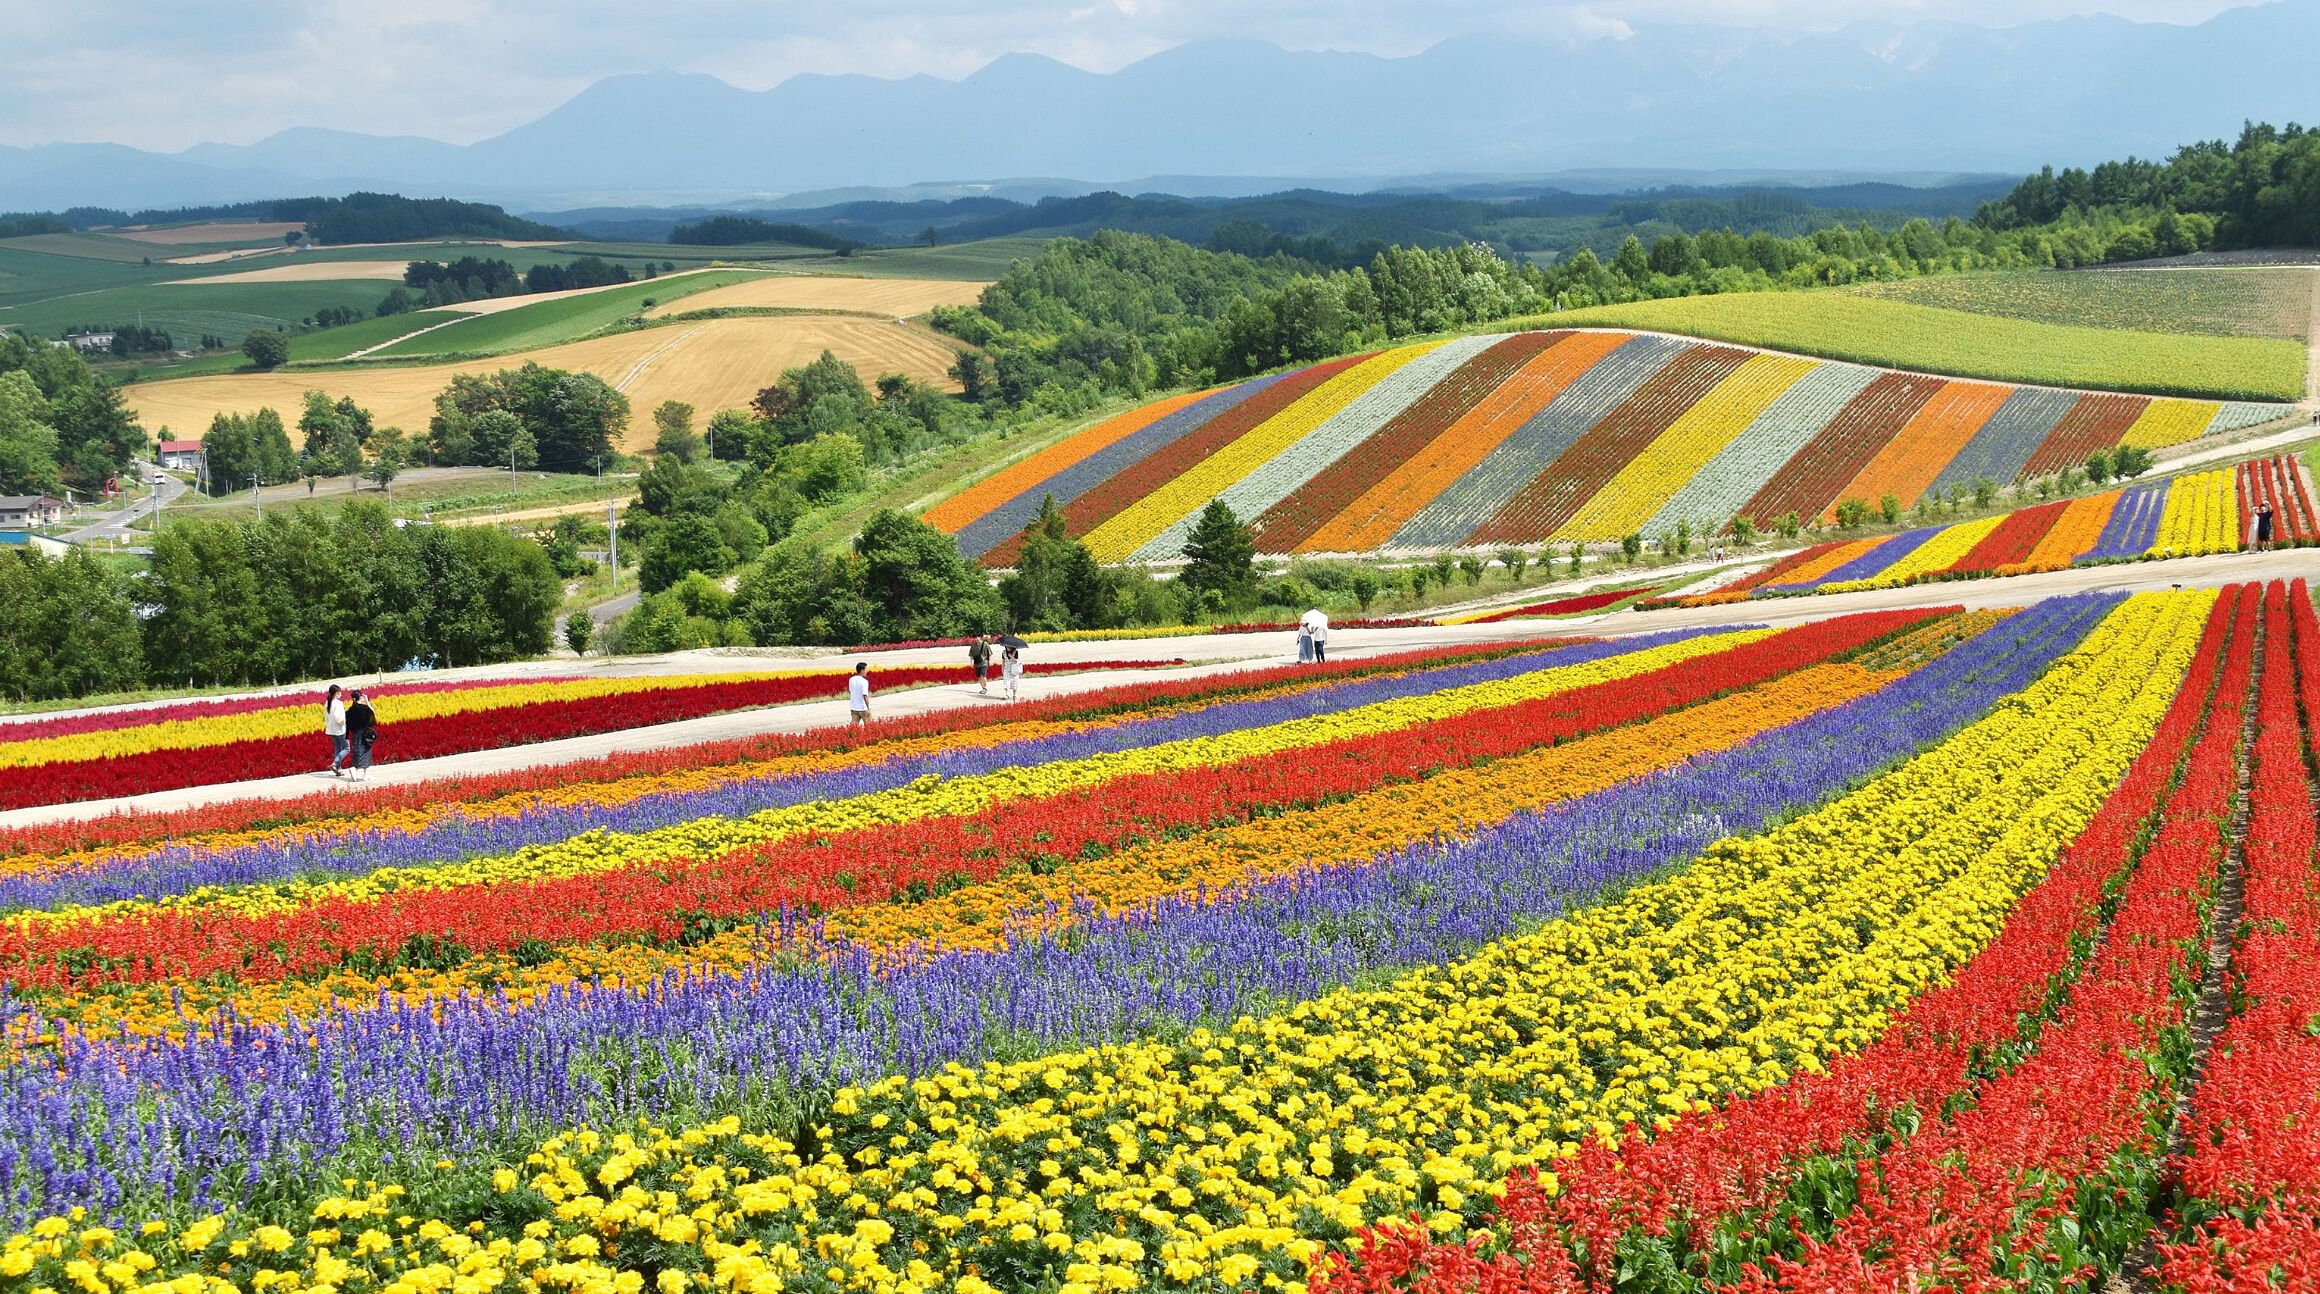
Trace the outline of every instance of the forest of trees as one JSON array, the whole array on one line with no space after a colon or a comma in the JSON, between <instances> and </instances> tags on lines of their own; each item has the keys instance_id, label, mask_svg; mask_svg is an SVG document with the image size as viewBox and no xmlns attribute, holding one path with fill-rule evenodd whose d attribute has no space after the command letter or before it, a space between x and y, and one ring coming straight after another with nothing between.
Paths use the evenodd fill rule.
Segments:
<instances>
[{"instance_id":1,"label":"forest of trees","mask_svg":"<svg viewBox=\"0 0 2320 1294\"><path fill-rule=\"evenodd\" d=\"M415 199L389 194L355 192L342 198L321 200L300 216L274 216L278 219L304 219L310 239L327 244L404 242L438 238L491 238L534 241L564 241L572 237L564 231L512 216L499 206L441 198Z\"/></svg>"},{"instance_id":2,"label":"forest of trees","mask_svg":"<svg viewBox=\"0 0 2320 1294\"><path fill-rule=\"evenodd\" d=\"M380 317L505 296L607 286L634 281L628 267L588 255L565 264L537 263L520 274L509 261L466 256L452 262L412 261L405 268L402 285L390 290L373 312ZM357 315L350 310L345 319L321 315L310 321L324 326L352 321ZM647 276L654 271L648 262Z\"/></svg>"},{"instance_id":3,"label":"forest of trees","mask_svg":"<svg viewBox=\"0 0 2320 1294\"><path fill-rule=\"evenodd\" d=\"M74 226L62 218L44 213L12 213L0 213L0 238L14 238L44 234L71 233Z\"/></svg>"},{"instance_id":4,"label":"forest of trees","mask_svg":"<svg viewBox=\"0 0 2320 1294\"><path fill-rule=\"evenodd\" d=\"M673 245L729 246L775 243L817 248L844 253L861 248L864 244L848 237L802 224L768 221L753 217L721 215L688 224L679 224L670 231L666 241Z\"/></svg>"},{"instance_id":5,"label":"forest of trees","mask_svg":"<svg viewBox=\"0 0 2320 1294\"><path fill-rule=\"evenodd\" d=\"M216 413L203 437L205 485L212 496L228 495L258 484L282 484L306 477L310 493L323 478L345 476L351 492L366 477L383 490L408 465L412 451L401 428L375 428L373 415L346 396L333 401L322 391L307 391L298 421L299 447L293 452L289 429L280 413L267 406L248 414Z\"/></svg>"},{"instance_id":6,"label":"forest of trees","mask_svg":"<svg viewBox=\"0 0 2320 1294\"><path fill-rule=\"evenodd\" d=\"M527 364L489 374L457 374L437 396L428 431L428 459L439 465L509 465L532 467L561 472L593 471L610 457L628 424L631 410L627 398L597 376Z\"/></svg>"},{"instance_id":7,"label":"forest of trees","mask_svg":"<svg viewBox=\"0 0 2320 1294\"><path fill-rule=\"evenodd\" d=\"M76 207L59 213L0 213L0 237L129 225L241 220L306 223L308 237L324 243L398 242L440 238L500 238L531 241L570 241L569 232L509 215L501 206L444 199L415 199L393 194L358 192L337 198L314 196L129 211L96 207Z\"/></svg>"},{"instance_id":8,"label":"forest of trees","mask_svg":"<svg viewBox=\"0 0 2320 1294\"><path fill-rule=\"evenodd\" d=\"M151 686L253 684L394 670L416 661L446 667L517 659L545 652L562 588L540 545L489 527L398 526L375 505L352 504L337 513L282 509L250 522L175 520L156 536L149 571L135 579L80 551L50 560L19 550L0 552L0 694L19 699L50 699Z\"/></svg>"},{"instance_id":9,"label":"forest of trees","mask_svg":"<svg viewBox=\"0 0 2320 1294\"><path fill-rule=\"evenodd\" d=\"M626 267L594 256L584 256L562 265L543 263L533 265L525 275L525 289L532 293L600 287L632 281L632 275Z\"/></svg>"},{"instance_id":10,"label":"forest of trees","mask_svg":"<svg viewBox=\"0 0 2320 1294\"><path fill-rule=\"evenodd\" d=\"M764 439L773 446L792 445L835 433L848 436L860 443L863 460L870 465L886 465L923 449L961 439L971 428L961 426L963 412L945 393L898 374L881 375L873 386L865 384L854 367L825 350L815 361L783 371L775 383L761 390L751 404ZM772 451L761 442L746 451L753 461L764 462Z\"/></svg>"},{"instance_id":11,"label":"forest of trees","mask_svg":"<svg viewBox=\"0 0 2320 1294\"><path fill-rule=\"evenodd\" d=\"M42 700L157 685L257 684L337 674L394 670L414 661L450 667L535 656L546 649L561 588L539 544L486 527L400 527L376 506L356 504L327 517L311 510L279 511L253 522L176 521L161 530L146 577L132 579L79 552L55 561L11 551L0 560L0 694Z\"/></svg>"},{"instance_id":12,"label":"forest of trees","mask_svg":"<svg viewBox=\"0 0 2320 1294\"><path fill-rule=\"evenodd\" d=\"M1995 232L2041 236L2058 250L2088 260L2126 260L2212 249L2320 246L2320 132L2292 123L2284 127L2248 122L2234 141L2217 139L2184 145L2163 163L2130 157L2086 169L2046 167L1976 214L1975 225Z\"/></svg>"},{"instance_id":13,"label":"forest of trees","mask_svg":"<svg viewBox=\"0 0 2320 1294\"><path fill-rule=\"evenodd\" d=\"M787 370L746 409L721 410L696 429L691 407L670 401L652 412L656 433L654 462L639 478L638 503L622 520L624 552L639 552L639 583L647 598L608 634L607 648L633 652L708 645L782 642L775 625L862 623L850 599L839 595L839 567L815 566L818 593L781 603L786 610L749 612L769 595L761 569L808 510L842 503L869 488L872 469L960 439L980 427L970 411L939 391L891 374L866 385L852 367L826 352L814 362ZM948 537L930 531L907 545L920 554L947 553L945 568L969 569ZM712 582L737 571L750 596L728 596ZM718 461L738 464L738 474L710 467L710 448ZM782 570L803 569L794 555L781 559ZM965 587L946 576L942 587Z\"/></svg>"},{"instance_id":14,"label":"forest of trees","mask_svg":"<svg viewBox=\"0 0 2320 1294\"><path fill-rule=\"evenodd\" d=\"M407 264L402 277L403 284L419 296L425 306L436 306L517 294L527 291L523 278L507 260L464 256L453 262L414 261Z\"/></svg>"},{"instance_id":15,"label":"forest of trees","mask_svg":"<svg viewBox=\"0 0 2320 1294\"><path fill-rule=\"evenodd\" d=\"M251 488L254 484L279 484L297 479L298 462L281 415L273 408L261 408L250 414L217 412L201 438L208 490L215 496Z\"/></svg>"},{"instance_id":16,"label":"forest of trees","mask_svg":"<svg viewBox=\"0 0 2320 1294\"><path fill-rule=\"evenodd\" d=\"M78 352L12 333L0 334L0 493L55 493L69 487L91 494L145 453L151 443L113 381L92 371Z\"/></svg>"}]
</instances>

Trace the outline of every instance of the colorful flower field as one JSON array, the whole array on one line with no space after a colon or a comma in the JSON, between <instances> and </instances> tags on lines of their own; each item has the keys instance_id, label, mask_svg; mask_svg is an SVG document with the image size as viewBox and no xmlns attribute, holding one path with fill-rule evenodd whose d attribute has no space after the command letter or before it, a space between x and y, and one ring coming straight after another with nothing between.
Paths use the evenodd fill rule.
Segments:
<instances>
[{"instance_id":1,"label":"colorful flower field","mask_svg":"<svg viewBox=\"0 0 2320 1294\"><path fill-rule=\"evenodd\" d=\"M1826 542L1789 554L1766 568L1708 594L1659 600L1653 606L1717 605L1757 597L1884 588L1938 580L2024 574L2106 562L2237 552L2254 545L2256 507L2267 502L2273 509L2272 544L2285 548L2320 544L2320 518L2301 460L2283 455L1944 526L1913 529L1890 536Z\"/></svg>"},{"instance_id":2,"label":"colorful flower field","mask_svg":"<svg viewBox=\"0 0 2320 1294\"><path fill-rule=\"evenodd\" d=\"M321 693L315 692L145 707L0 723L0 810L314 772L331 758L322 728ZM822 670L382 686L372 691L379 724L378 757L401 762L636 728L751 708L841 696L844 674ZM875 676L882 690L966 680L970 673L962 666L888 669ZM1026 668L1033 673L1144 667L1177 662L1037 663Z\"/></svg>"},{"instance_id":3,"label":"colorful flower field","mask_svg":"<svg viewBox=\"0 0 2320 1294\"><path fill-rule=\"evenodd\" d=\"M1649 586L1597 590L1518 605L1495 607L1439 618L1436 623L1447 625L1481 623L1496 623L1514 619L1543 618L1584 614L1606 610L1624 603L1649 599L1658 591Z\"/></svg>"},{"instance_id":4,"label":"colorful flower field","mask_svg":"<svg viewBox=\"0 0 2320 1294\"><path fill-rule=\"evenodd\" d=\"M1818 518L1842 499L1894 496L1907 508L1927 493L2051 473L2119 444L2156 449L2282 416L2285 407L2031 388L1924 376L1620 331L1543 331L1416 344L1158 401L1102 422L1008 466L926 510L926 520L955 536L964 552L994 567L1010 564L1023 528L1049 495L1064 509L1069 529L1103 562L1173 560L1205 504L1219 498L1254 527L1259 551L1277 553L1420 551L1492 544L1607 539L1672 530L1680 520L1709 533L1739 516L1766 523L1790 512Z\"/></svg>"},{"instance_id":5,"label":"colorful flower field","mask_svg":"<svg viewBox=\"0 0 2320 1294\"><path fill-rule=\"evenodd\" d=\"M1021 704L403 786L22 828L0 834L0 1289L12 1294L733 1290L1921 1290L2095 1287L2147 1238L2179 1287L2203 1290L2304 1261L2320 1219L2320 1159L2277 1129L2314 1116L2312 739L2320 629L2302 586L2056 598L2016 612L1915 608L1805 623L1492 644L1102 688ZM2196 1091L2179 1157L2167 1150L2219 893L2245 870L2225 1036L2238 1042Z\"/></svg>"},{"instance_id":6,"label":"colorful flower field","mask_svg":"<svg viewBox=\"0 0 2320 1294\"><path fill-rule=\"evenodd\" d=\"M1596 1134L1547 1172L1520 1166L1506 1177L1482 1227L1432 1227L1422 1215L1369 1229L1316 1264L1314 1290L1919 1290L2100 1288L2142 1244L2153 1246L2152 1287L2183 1291L2311 1289L2320 1274L2310 1242L2320 1237L2320 1178L2308 1121L2320 1114L2320 1044L2309 1024L2320 1004L2309 968L2320 883L2313 825L2312 736L2320 631L2303 585L2227 590L2209 620L2196 662L2128 773L1979 950L1943 982L1911 999L1869 1045L1756 1090ZM2179 1151L2167 1149L2178 1098L2194 1077L2188 1020L2205 975L2228 1013L2190 1100ZM2238 870L2246 897L2237 924L2216 929L2226 868ZM2244 855L2233 849L2235 784L2245 763L2250 778ZM2231 971L2211 975L2211 940L2222 934Z\"/></svg>"}]
</instances>

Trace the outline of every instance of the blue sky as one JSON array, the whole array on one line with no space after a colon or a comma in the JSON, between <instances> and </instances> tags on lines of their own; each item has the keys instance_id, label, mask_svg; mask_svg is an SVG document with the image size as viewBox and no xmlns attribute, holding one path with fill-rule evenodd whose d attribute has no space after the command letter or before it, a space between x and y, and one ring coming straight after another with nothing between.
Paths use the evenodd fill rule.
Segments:
<instances>
[{"instance_id":1,"label":"blue sky","mask_svg":"<svg viewBox=\"0 0 2320 1294\"><path fill-rule=\"evenodd\" d=\"M6 0L0 9L0 144L111 142L171 151L200 141L248 142L294 124L469 142L529 121L605 75L663 69L704 72L755 90L805 71L962 77L1005 52L1038 52L1090 70L1108 71L1188 39L1253 36L1289 47L1407 55L1445 37L1480 31L1614 40L1632 24L1689 22L1824 29L1857 20L1941 19L2000 25L2097 11L2145 21L2199 22L2232 5L2230 0L1598 0L1580 6L1477 0L663 0Z\"/></svg>"}]
</instances>

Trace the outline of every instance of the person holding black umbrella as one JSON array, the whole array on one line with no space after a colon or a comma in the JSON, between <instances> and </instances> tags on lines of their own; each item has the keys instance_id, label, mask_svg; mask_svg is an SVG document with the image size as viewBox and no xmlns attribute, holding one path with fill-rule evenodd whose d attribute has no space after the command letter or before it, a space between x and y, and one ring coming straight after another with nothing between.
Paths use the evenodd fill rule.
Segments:
<instances>
[{"instance_id":1,"label":"person holding black umbrella","mask_svg":"<svg viewBox=\"0 0 2320 1294\"><path fill-rule=\"evenodd\" d=\"M1019 683L1023 668L1021 654L1021 649L1028 644L1022 639L1011 634L1000 638L999 643L1002 649L1001 660L1001 672L1007 699L1012 702L1019 699Z\"/></svg>"}]
</instances>

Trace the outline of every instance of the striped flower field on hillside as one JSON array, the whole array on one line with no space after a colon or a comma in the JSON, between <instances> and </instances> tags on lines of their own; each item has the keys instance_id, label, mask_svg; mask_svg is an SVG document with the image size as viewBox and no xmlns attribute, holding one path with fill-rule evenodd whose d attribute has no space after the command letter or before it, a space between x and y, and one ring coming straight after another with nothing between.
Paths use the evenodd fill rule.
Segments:
<instances>
[{"instance_id":1,"label":"striped flower field on hillside","mask_svg":"<svg viewBox=\"0 0 2320 1294\"><path fill-rule=\"evenodd\" d=\"M1100 423L1006 467L928 509L925 516L988 566L1010 564L1025 524L1052 495L1072 532L1106 563L1176 558L1200 508L1220 498L1254 526L1260 552L1303 553L1421 550L1660 533L1683 521L1706 533L1742 516L1764 524L1789 513L1816 519L1842 499L1893 496L1906 508L1928 494L2052 473L2117 445L2155 449L2280 417L2283 407L2022 387L1893 372L1658 336L1610 331L1545 331L1420 343L1159 401Z\"/></svg>"},{"instance_id":2,"label":"striped flower field on hillside","mask_svg":"<svg viewBox=\"0 0 2320 1294\"><path fill-rule=\"evenodd\" d=\"M2159 1119L2187 1070L2180 1030L2234 816L2241 750L2254 751L2253 812L2281 815L2250 911L2291 915L2314 862L2301 699L2320 638L2302 587L2057 598L2020 611L1895 610L1798 625L1511 643L1109 688L1020 707L595 761L548 780L524 773L310 800L15 830L0 839L0 1289L377 1294L499 1289L921 1291L1646 1289L2012 1288L2066 1274L2092 1285L2155 1226L2191 1282L2210 1279L2243 1234L2281 1251L2314 1214L2299 1164L2234 1135L2302 1102L2293 976L2254 976L2239 1028L2253 1055L2199 1113L2219 1132L2177 1217L2156 1196ZM2262 945L2256 964L2292 964L2294 941Z\"/></svg>"},{"instance_id":3,"label":"striped flower field on hillside","mask_svg":"<svg viewBox=\"0 0 2320 1294\"><path fill-rule=\"evenodd\" d=\"M2255 544L2256 511L2264 503L2273 507L2272 543L2282 547L2320 544L2320 511L2301 461L2283 455L1944 526L1913 529L1889 537L1830 541L1803 549L1712 593L1671 599L1674 605L1716 605L1750 597L1887 588L1932 580L2051 571L2100 562L2238 552Z\"/></svg>"}]
</instances>

